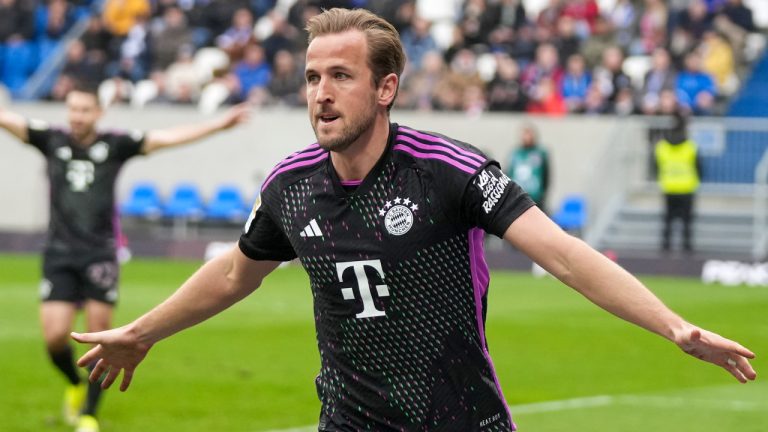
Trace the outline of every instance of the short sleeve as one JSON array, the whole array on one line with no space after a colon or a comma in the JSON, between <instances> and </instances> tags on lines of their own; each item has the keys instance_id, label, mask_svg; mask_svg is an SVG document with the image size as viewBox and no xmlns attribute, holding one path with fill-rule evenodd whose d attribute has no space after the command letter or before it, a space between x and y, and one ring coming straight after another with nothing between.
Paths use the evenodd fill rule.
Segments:
<instances>
[{"instance_id":1,"label":"short sleeve","mask_svg":"<svg viewBox=\"0 0 768 432\"><path fill-rule=\"evenodd\" d=\"M145 139L145 134L140 130L122 133L115 133L112 137L117 158L124 161L142 153L142 151Z\"/></svg>"},{"instance_id":2,"label":"short sleeve","mask_svg":"<svg viewBox=\"0 0 768 432\"><path fill-rule=\"evenodd\" d=\"M29 119L27 129L28 143L38 149L44 154L48 155L48 145L53 132L50 126L47 122L35 119Z\"/></svg>"},{"instance_id":3,"label":"short sleeve","mask_svg":"<svg viewBox=\"0 0 768 432\"><path fill-rule=\"evenodd\" d=\"M513 221L535 204L533 200L495 164L488 164L476 173L470 181L464 194L462 202L462 209L464 217L470 225L477 226L501 238Z\"/></svg>"},{"instance_id":4,"label":"short sleeve","mask_svg":"<svg viewBox=\"0 0 768 432\"><path fill-rule=\"evenodd\" d=\"M261 201L258 197L238 244L241 251L248 257L254 260L285 261L289 261L293 259L297 256L289 240L285 235L280 227L276 224L265 206Z\"/></svg>"}]
</instances>

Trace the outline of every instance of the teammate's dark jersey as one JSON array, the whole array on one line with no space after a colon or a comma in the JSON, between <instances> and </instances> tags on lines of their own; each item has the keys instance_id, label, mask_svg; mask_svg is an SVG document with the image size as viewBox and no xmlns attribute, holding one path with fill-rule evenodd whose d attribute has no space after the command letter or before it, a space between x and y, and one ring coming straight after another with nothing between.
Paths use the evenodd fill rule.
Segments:
<instances>
[{"instance_id":1,"label":"teammate's dark jersey","mask_svg":"<svg viewBox=\"0 0 768 432\"><path fill-rule=\"evenodd\" d=\"M45 122L30 119L28 130L29 143L41 151L46 158L50 187L50 217L47 244L48 249L65 251L82 250L105 250L114 248L114 238L115 198L114 193L115 181L121 167L126 160L140 153L143 143L143 136L139 133L128 134L109 132L99 132L94 143L87 147L77 145L68 131L49 127Z\"/></svg>"},{"instance_id":2,"label":"teammate's dark jersey","mask_svg":"<svg viewBox=\"0 0 768 432\"><path fill-rule=\"evenodd\" d=\"M322 404L320 431L510 431L514 428L486 347L484 326L489 275L482 250L484 231L501 236L516 218L534 204L527 195L501 172L497 164L469 145L441 136L392 124L386 152L353 192L339 180L327 152L316 144L283 160L267 178L239 244L243 253L254 260L288 260L298 257L310 276L321 368L315 384Z\"/></svg>"}]
</instances>

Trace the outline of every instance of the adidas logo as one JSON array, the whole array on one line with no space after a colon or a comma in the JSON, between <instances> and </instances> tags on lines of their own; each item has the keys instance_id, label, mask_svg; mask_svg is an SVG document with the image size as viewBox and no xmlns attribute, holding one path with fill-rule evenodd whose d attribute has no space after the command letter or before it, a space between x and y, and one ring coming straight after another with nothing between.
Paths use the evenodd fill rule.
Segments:
<instances>
[{"instance_id":1,"label":"adidas logo","mask_svg":"<svg viewBox=\"0 0 768 432\"><path fill-rule=\"evenodd\" d=\"M314 218L310 222L303 230L299 235L306 238L311 237L322 237L323 235L318 224Z\"/></svg>"}]
</instances>

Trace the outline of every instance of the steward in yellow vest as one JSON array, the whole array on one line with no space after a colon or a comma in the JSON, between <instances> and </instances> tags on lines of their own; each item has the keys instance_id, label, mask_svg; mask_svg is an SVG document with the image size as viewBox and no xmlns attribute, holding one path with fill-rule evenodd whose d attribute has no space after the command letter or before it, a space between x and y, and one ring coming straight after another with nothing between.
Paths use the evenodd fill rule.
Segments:
<instances>
[{"instance_id":1,"label":"steward in yellow vest","mask_svg":"<svg viewBox=\"0 0 768 432\"><path fill-rule=\"evenodd\" d=\"M682 223L683 250L690 253L693 249L692 240L692 224L693 218L694 196L700 184L700 166L696 143L687 137L686 120L682 115L675 115L675 124L655 146L655 158L659 185L665 196L665 212L662 233L662 250L669 251L671 244L671 232L672 222L676 219L680 219Z\"/></svg>"},{"instance_id":2,"label":"steward in yellow vest","mask_svg":"<svg viewBox=\"0 0 768 432\"><path fill-rule=\"evenodd\" d=\"M655 152L658 169L658 181L662 191L666 194L692 194L697 190L700 182L697 165L697 148L694 142L690 139L674 144L665 139L661 139L656 145Z\"/></svg>"}]
</instances>

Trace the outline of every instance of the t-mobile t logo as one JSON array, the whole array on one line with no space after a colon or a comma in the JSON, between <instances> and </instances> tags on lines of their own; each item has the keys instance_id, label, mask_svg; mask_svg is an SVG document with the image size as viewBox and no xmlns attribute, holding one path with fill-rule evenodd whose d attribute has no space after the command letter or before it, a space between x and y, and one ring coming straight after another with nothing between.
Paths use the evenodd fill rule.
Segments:
<instances>
[{"instance_id":1,"label":"t-mobile t logo","mask_svg":"<svg viewBox=\"0 0 768 432\"><path fill-rule=\"evenodd\" d=\"M384 274L382 269L380 260L368 260L364 261L358 261L339 263L336 264L338 277L340 282L344 282L343 276L346 269L353 268L360 297L363 303L363 311L357 314L355 318L365 318L382 316L386 315L384 311L377 309L372 297L371 287L366 272L366 267L374 269L378 274L382 282L384 281ZM345 300L354 300L355 296L354 289L349 287L341 288L342 295ZM374 286L379 297L389 297L388 287L383 284Z\"/></svg>"}]
</instances>

